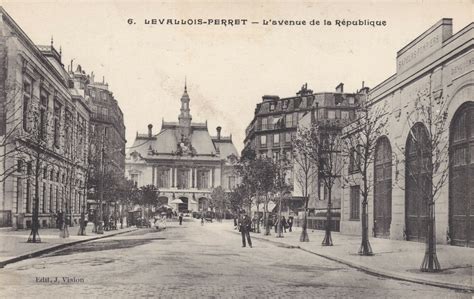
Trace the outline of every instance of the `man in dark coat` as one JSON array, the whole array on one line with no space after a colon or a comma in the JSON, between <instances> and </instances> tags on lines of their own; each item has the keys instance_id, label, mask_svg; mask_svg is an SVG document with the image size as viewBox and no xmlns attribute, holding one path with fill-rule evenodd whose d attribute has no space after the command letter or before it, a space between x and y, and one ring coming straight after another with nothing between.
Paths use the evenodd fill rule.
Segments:
<instances>
[{"instance_id":1,"label":"man in dark coat","mask_svg":"<svg viewBox=\"0 0 474 299\"><path fill-rule=\"evenodd\" d=\"M252 244L250 236L250 232L252 223L250 218L245 214L244 214L241 219L239 229L241 233L242 237L242 247L246 247L246 237L250 248L252 248Z\"/></svg>"}]
</instances>

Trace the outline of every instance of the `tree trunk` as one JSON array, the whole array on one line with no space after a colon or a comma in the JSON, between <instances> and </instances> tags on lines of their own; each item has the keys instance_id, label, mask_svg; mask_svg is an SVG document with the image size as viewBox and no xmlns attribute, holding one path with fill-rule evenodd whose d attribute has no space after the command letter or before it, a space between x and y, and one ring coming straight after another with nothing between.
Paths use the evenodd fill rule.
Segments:
<instances>
[{"instance_id":1,"label":"tree trunk","mask_svg":"<svg viewBox=\"0 0 474 299\"><path fill-rule=\"evenodd\" d=\"M437 257L436 248L436 242L435 219L435 204L433 200L430 200L430 203L428 204L429 212L429 217L427 227L426 247L425 254L420 270L423 272L437 272L442 271Z\"/></svg>"},{"instance_id":2,"label":"tree trunk","mask_svg":"<svg viewBox=\"0 0 474 299\"><path fill-rule=\"evenodd\" d=\"M309 238L307 230L308 218L307 220L308 212L308 199L306 199L305 207L304 216L302 227L302 231L300 237L300 242L309 242Z\"/></svg>"},{"instance_id":3,"label":"tree trunk","mask_svg":"<svg viewBox=\"0 0 474 299\"><path fill-rule=\"evenodd\" d=\"M267 197L266 201L264 209L265 209L264 214L265 227L265 231L264 235L271 235L269 223L268 210L268 199Z\"/></svg>"},{"instance_id":4,"label":"tree trunk","mask_svg":"<svg viewBox=\"0 0 474 299\"><path fill-rule=\"evenodd\" d=\"M361 245L359 251L359 255L369 256L373 255L372 249L369 241L368 228L368 210L367 212L368 203L366 198L364 198L362 205L362 215L361 219L362 229L362 240Z\"/></svg>"},{"instance_id":5,"label":"tree trunk","mask_svg":"<svg viewBox=\"0 0 474 299\"><path fill-rule=\"evenodd\" d=\"M278 220L278 224L277 229L278 233L276 237L278 238L282 238L284 237L283 234L282 224L281 209L283 198L282 198L283 196L281 192L280 194L279 203Z\"/></svg>"},{"instance_id":6,"label":"tree trunk","mask_svg":"<svg viewBox=\"0 0 474 299\"><path fill-rule=\"evenodd\" d=\"M331 199L331 189L333 188L328 188L328 195L327 214L325 232L325 236L322 243L323 246L333 246L331 235L331 208L332 204Z\"/></svg>"},{"instance_id":7,"label":"tree trunk","mask_svg":"<svg viewBox=\"0 0 474 299\"><path fill-rule=\"evenodd\" d=\"M30 233L30 235L27 242L30 243L41 243L41 240L39 234L39 190L40 162L40 158L36 156L35 175L35 189L34 206L32 218L32 229Z\"/></svg>"}]
</instances>

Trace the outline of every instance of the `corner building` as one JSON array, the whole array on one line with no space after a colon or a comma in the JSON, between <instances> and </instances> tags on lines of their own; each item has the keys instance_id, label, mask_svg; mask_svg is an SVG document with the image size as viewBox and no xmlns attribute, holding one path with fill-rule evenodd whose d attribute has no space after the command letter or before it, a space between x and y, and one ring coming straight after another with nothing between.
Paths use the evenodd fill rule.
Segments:
<instances>
[{"instance_id":1,"label":"corner building","mask_svg":"<svg viewBox=\"0 0 474 299\"><path fill-rule=\"evenodd\" d=\"M0 6L0 178L0 227L27 228L31 227L33 213L36 207L38 211L39 224L41 228L56 226L56 215L60 212L66 212L71 225L77 224L85 205L85 192L89 135L89 118L90 110L85 94L86 76L73 77L64 68L61 58L61 50L57 51L53 44L41 46L35 45L14 20Z\"/></svg>"},{"instance_id":2,"label":"corner building","mask_svg":"<svg viewBox=\"0 0 474 299\"><path fill-rule=\"evenodd\" d=\"M430 97L435 100L442 99L448 105L447 114L447 129L445 137L449 150L449 179L441 190L435 206L436 220L436 235L438 243L474 247L474 58L474 22L454 34L452 32L452 19L442 19L411 42L397 53L397 72L371 90L369 94L369 102L374 106L388 107L388 133L378 138L373 169L374 189L369 198L369 229L376 237L423 242L426 237L426 222L429 216L425 201L415 194L418 187L406 172L409 167L413 173L420 173L419 164L413 158L413 143L409 142L411 129L415 138L422 138L427 127L414 111L414 102L421 97ZM341 233L360 234L360 220L351 218L351 204L361 204L350 192L350 188L346 188L343 196L342 209ZM408 121L407 115L411 115L415 119Z\"/></svg>"},{"instance_id":3,"label":"corner building","mask_svg":"<svg viewBox=\"0 0 474 299\"><path fill-rule=\"evenodd\" d=\"M126 175L139 186L154 185L159 189L158 199L160 204L166 204L181 212L207 210L209 206L209 199L213 188L221 186L226 191L230 191L236 184L236 177L233 172L233 168L228 159L232 155L238 156L237 150L232 141L232 136L221 136L221 127L217 127L217 136L211 136L208 130L207 123L200 123L192 122L192 117L190 113L190 99L185 85L184 93L181 99L181 107L178 122L163 122L159 134L153 134L152 125L148 125L148 134L137 134L134 143L129 149L126 159Z\"/></svg>"}]
</instances>

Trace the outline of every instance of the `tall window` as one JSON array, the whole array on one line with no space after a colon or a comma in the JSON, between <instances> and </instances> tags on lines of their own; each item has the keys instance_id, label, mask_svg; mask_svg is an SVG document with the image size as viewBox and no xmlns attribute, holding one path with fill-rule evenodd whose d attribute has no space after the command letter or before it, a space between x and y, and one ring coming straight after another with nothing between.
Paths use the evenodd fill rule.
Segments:
<instances>
[{"instance_id":1,"label":"tall window","mask_svg":"<svg viewBox=\"0 0 474 299\"><path fill-rule=\"evenodd\" d=\"M65 115L65 149L66 155L70 155L72 152L72 123L73 119L72 113L68 110L66 110Z\"/></svg>"},{"instance_id":2,"label":"tall window","mask_svg":"<svg viewBox=\"0 0 474 299\"><path fill-rule=\"evenodd\" d=\"M178 189L185 189L189 188L189 170L185 169L178 169L177 175L178 185Z\"/></svg>"},{"instance_id":3,"label":"tall window","mask_svg":"<svg viewBox=\"0 0 474 299\"><path fill-rule=\"evenodd\" d=\"M349 119L349 111L341 111L341 118L344 119Z\"/></svg>"},{"instance_id":4,"label":"tall window","mask_svg":"<svg viewBox=\"0 0 474 299\"><path fill-rule=\"evenodd\" d=\"M54 146L58 148L59 148L60 136L60 130L61 110L61 105L57 99L55 99L54 106L54 129L53 138Z\"/></svg>"},{"instance_id":5,"label":"tall window","mask_svg":"<svg viewBox=\"0 0 474 299\"><path fill-rule=\"evenodd\" d=\"M360 214L360 186L356 185L358 186L351 186L350 189L350 219L353 220L359 220Z\"/></svg>"},{"instance_id":6,"label":"tall window","mask_svg":"<svg viewBox=\"0 0 474 299\"><path fill-rule=\"evenodd\" d=\"M328 110L328 119L334 119L336 118L336 114L334 110Z\"/></svg>"},{"instance_id":7,"label":"tall window","mask_svg":"<svg viewBox=\"0 0 474 299\"><path fill-rule=\"evenodd\" d=\"M87 151L85 150L87 145L85 144L86 130L85 132L86 126L86 121L82 116L78 116L78 128L77 132L78 138L77 137L78 143L78 149L77 147L78 152L78 156L81 160L85 161L86 157L85 155Z\"/></svg>"},{"instance_id":8,"label":"tall window","mask_svg":"<svg viewBox=\"0 0 474 299\"><path fill-rule=\"evenodd\" d=\"M349 161L349 170L348 168L349 173L352 173L359 172L361 164L361 156L359 153L363 150L360 145L356 148L352 148L350 152Z\"/></svg>"},{"instance_id":9,"label":"tall window","mask_svg":"<svg viewBox=\"0 0 474 299\"><path fill-rule=\"evenodd\" d=\"M261 137L260 135L260 145L264 147L267 145L266 135L262 135Z\"/></svg>"},{"instance_id":10,"label":"tall window","mask_svg":"<svg viewBox=\"0 0 474 299\"><path fill-rule=\"evenodd\" d=\"M46 183L44 183L43 186L42 203L42 212L45 213L47 212L47 197L46 193L47 189Z\"/></svg>"},{"instance_id":11,"label":"tall window","mask_svg":"<svg viewBox=\"0 0 474 299\"><path fill-rule=\"evenodd\" d=\"M279 137L280 137L278 133L276 134L274 134L273 137L273 142L275 145L279 144Z\"/></svg>"},{"instance_id":12,"label":"tall window","mask_svg":"<svg viewBox=\"0 0 474 299\"><path fill-rule=\"evenodd\" d=\"M287 143L291 142L291 134L290 132L286 132L285 135L285 142Z\"/></svg>"},{"instance_id":13,"label":"tall window","mask_svg":"<svg viewBox=\"0 0 474 299\"><path fill-rule=\"evenodd\" d=\"M291 114L286 114L285 117L285 125L288 129L289 128L293 126L293 115Z\"/></svg>"},{"instance_id":14,"label":"tall window","mask_svg":"<svg viewBox=\"0 0 474 299\"><path fill-rule=\"evenodd\" d=\"M56 211L59 211L63 208L60 205L59 201L60 197L59 192L59 188L60 187L56 186L56 202L55 207L56 205Z\"/></svg>"},{"instance_id":15,"label":"tall window","mask_svg":"<svg viewBox=\"0 0 474 299\"><path fill-rule=\"evenodd\" d=\"M261 128L262 130L266 130L267 128L267 118L262 118L261 120L262 124Z\"/></svg>"},{"instance_id":16,"label":"tall window","mask_svg":"<svg viewBox=\"0 0 474 299\"><path fill-rule=\"evenodd\" d=\"M273 151L272 155L273 155L272 157L274 161L278 161L280 158L280 152L278 151Z\"/></svg>"},{"instance_id":17,"label":"tall window","mask_svg":"<svg viewBox=\"0 0 474 299\"><path fill-rule=\"evenodd\" d=\"M50 191L49 196L49 211L52 212L54 211L53 206L53 186L54 185L50 184L49 193Z\"/></svg>"},{"instance_id":18,"label":"tall window","mask_svg":"<svg viewBox=\"0 0 474 299\"><path fill-rule=\"evenodd\" d=\"M197 173L197 188L200 189L207 189L209 186L209 170L198 170Z\"/></svg>"},{"instance_id":19,"label":"tall window","mask_svg":"<svg viewBox=\"0 0 474 299\"><path fill-rule=\"evenodd\" d=\"M170 178L169 173L169 169L158 169L158 187L161 188L169 188L169 180Z\"/></svg>"},{"instance_id":20,"label":"tall window","mask_svg":"<svg viewBox=\"0 0 474 299\"><path fill-rule=\"evenodd\" d=\"M32 83L31 79L25 79L24 83L23 84L23 129L28 132L30 131L29 120L29 113L31 104L32 96Z\"/></svg>"},{"instance_id":21,"label":"tall window","mask_svg":"<svg viewBox=\"0 0 474 299\"><path fill-rule=\"evenodd\" d=\"M31 205L31 190L30 181L28 178L26 181L26 211L27 213L31 213L32 208Z\"/></svg>"},{"instance_id":22,"label":"tall window","mask_svg":"<svg viewBox=\"0 0 474 299\"><path fill-rule=\"evenodd\" d=\"M45 90L41 90L40 95L40 105L39 132L39 136L41 140L45 140L46 139L47 131L47 119L48 99L49 95L48 94Z\"/></svg>"}]
</instances>

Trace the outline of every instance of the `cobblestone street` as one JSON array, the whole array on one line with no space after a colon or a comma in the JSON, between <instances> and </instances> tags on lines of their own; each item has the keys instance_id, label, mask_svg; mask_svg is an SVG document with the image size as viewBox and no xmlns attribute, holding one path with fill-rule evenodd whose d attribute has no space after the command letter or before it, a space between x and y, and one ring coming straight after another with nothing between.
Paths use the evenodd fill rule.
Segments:
<instances>
[{"instance_id":1,"label":"cobblestone street","mask_svg":"<svg viewBox=\"0 0 474 299\"><path fill-rule=\"evenodd\" d=\"M255 240L252 248L241 248L240 235L222 229L223 225L206 223L203 227L198 222L188 221L179 226L174 221L163 231L144 229L110 238L83 243L40 257L9 265L0 271L0 295L4 298L22 297L53 298L59 295L70 297L137 297L216 297L220 298L237 297L288 297L391 298L414 296L421 298L471 298L468 294L450 290L372 276L338 263L293 248L281 247L273 243Z\"/></svg>"}]
</instances>

